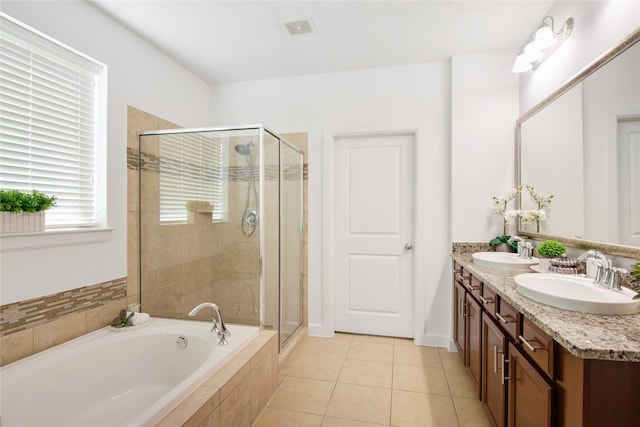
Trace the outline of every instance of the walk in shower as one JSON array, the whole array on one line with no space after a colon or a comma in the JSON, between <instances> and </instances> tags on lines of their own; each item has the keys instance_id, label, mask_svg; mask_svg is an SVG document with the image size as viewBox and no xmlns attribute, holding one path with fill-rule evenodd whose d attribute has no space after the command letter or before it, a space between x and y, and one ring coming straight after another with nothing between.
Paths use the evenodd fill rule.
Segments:
<instances>
[{"instance_id":1,"label":"walk in shower","mask_svg":"<svg viewBox=\"0 0 640 427\"><path fill-rule=\"evenodd\" d=\"M261 125L229 128L174 129L142 132L138 140L140 301L144 311L160 317L186 318L192 308L205 301L213 302L221 308L225 322L255 325L279 331L281 349L288 339L303 323L302 289L303 279L303 156L301 150L292 143ZM212 313L200 312L199 318L208 319Z\"/></svg>"}]
</instances>

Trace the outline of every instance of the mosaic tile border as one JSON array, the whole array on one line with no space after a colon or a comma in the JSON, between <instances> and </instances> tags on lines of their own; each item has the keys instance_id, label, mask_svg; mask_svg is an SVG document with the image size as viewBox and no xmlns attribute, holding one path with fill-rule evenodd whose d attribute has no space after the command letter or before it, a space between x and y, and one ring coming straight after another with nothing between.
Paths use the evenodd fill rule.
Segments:
<instances>
[{"instance_id":1,"label":"mosaic tile border","mask_svg":"<svg viewBox=\"0 0 640 427\"><path fill-rule=\"evenodd\" d=\"M122 300L126 301L127 293L127 281L125 277L106 282L74 289L51 295L0 306L0 337L41 325L68 315L77 313L116 301Z\"/></svg>"},{"instance_id":2,"label":"mosaic tile border","mask_svg":"<svg viewBox=\"0 0 640 427\"><path fill-rule=\"evenodd\" d=\"M249 171L246 166L233 166L228 168L223 175L228 177L228 181L248 181L250 177ZM157 155L146 153L141 153L140 160L140 166L141 170L154 171L158 172L160 159ZM134 171L137 170L138 158L136 150L129 147L127 149L127 168ZM299 176L300 172L298 165L289 165L284 168L283 172L285 180L297 180ZM267 165L265 168L265 175L267 180L278 179L280 171L279 167L274 165ZM308 164L304 163L302 172L303 176L303 180L308 180ZM254 167L254 176L259 176L259 167Z\"/></svg>"}]
</instances>

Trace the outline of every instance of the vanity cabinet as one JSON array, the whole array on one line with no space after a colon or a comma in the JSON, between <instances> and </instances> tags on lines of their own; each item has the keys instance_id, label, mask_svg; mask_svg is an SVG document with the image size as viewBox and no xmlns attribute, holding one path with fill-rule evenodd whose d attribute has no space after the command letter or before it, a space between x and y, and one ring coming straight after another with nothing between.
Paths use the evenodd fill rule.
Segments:
<instances>
[{"instance_id":1,"label":"vanity cabinet","mask_svg":"<svg viewBox=\"0 0 640 427\"><path fill-rule=\"evenodd\" d=\"M553 405L554 342L549 336L520 314L517 310L459 264L454 263L454 338L470 377L476 389L478 398L482 400L493 424L497 427L539 427L551 425Z\"/></svg>"},{"instance_id":2,"label":"vanity cabinet","mask_svg":"<svg viewBox=\"0 0 640 427\"><path fill-rule=\"evenodd\" d=\"M454 342L463 360L466 361L466 290L456 281L454 285Z\"/></svg>"},{"instance_id":3,"label":"vanity cabinet","mask_svg":"<svg viewBox=\"0 0 640 427\"><path fill-rule=\"evenodd\" d=\"M454 340L470 376L484 405L491 423L496 427L630 427L639 425L637 411L640 392L640 363L610 360L584 359L573 355L493 289L470 272L462 263L454 262Z\"/></svg>"},{"instance_id":4,"label":"vanity cabinet","mask_svg":"<svg viewBox=\"0 0 640 427\"><path fill-rule=\"evenodd\" d=\"M482 316L482 379L481 383L482 395L482 399L492 423L497 427L504 427L506 419L506 385L504 377L504 365L507 340L505 335L495 322L491 316L485 312Z\"/></svg>"},{"instance_id":5,"label":"vanity cabinet","mask_svg":"<svg viewBox=\"0 0 640 427\"><path fill-rule=\"evenodd\" d=\"M508 345L508 367L503 368L508 370L508 427L550 427L552 423L553 410L553 388L546 378L542 376L515 345L511 341Z\"/></svg>"},{"instance_id":6,"label":"vanity cabinet","mask_svg":"<svg viewBox=\"0 0 640 427\"><path fill-rule=\"evenodd\" d=\"M466 317L467 336L466 349L467 353L466 362L467 368L475 387L477 397L481 398L481 366L482 360L481 356L482 330L482 312L480 304L468 293L466 297L467 316Z\"/></svg>"}]
</instances>

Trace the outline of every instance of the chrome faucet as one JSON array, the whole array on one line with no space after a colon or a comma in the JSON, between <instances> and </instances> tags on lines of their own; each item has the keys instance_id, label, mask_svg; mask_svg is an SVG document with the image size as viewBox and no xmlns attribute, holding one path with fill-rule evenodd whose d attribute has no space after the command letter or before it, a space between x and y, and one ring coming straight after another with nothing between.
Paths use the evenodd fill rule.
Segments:
<instances>
[{"instance_id":1,"label":"chrome faucet","mask_svg":"<svg viewBox=\"0 0 640 427\"><path fill-rule=\"evenodd\" d=\"M593 257L598 259L601 261L595 264L597 270L594 278L594 282L601 285L603 284L610 267L610 262L603 253L595 250L587 250L577 258L578 262L585 264L585 274L587 271L588 259ZM598 267L599 264L602 267ZM587 275L588 279L589 277L588 273Z\"/></svg>"},{"instance_id":2,"label":"chrome faucet","mask_svg":"<svg viewBox=\"0 0 640 427\"><path fill-rule=\"evenodd\" d=\"M217 322L215 317L211 318L213 325L211 332L215 334L219 340L218 345L222 346L227 344L227 339L231 334L229 330L226 327L222 318L221 310L219 308L216 304L208 302L199 304L187 314L192 317L196 315L202 308L208 307L214 310L217 315Z\"/></svg>"},{"instance_id":3,"label":"chrome faucet","mask_svg":"<svg viewBox=\"0 0 640 427\"><path fill-rule=\"evenodd\" d=\"M613 290L621 291L622 289L620 281L620 276L629 272L622 268L613 267L608 265L604 265L600 263L597 263L597 270L596 277L594 280L596 283L610 290L615 291Z\"/></svg>"},{"instance_id":4,"label":"chrome faucet","mask_svg":"<svg viewBox=\"0 0 640 427\"><path fill-rule=\"evenodd\" d=\"M533 251L533 247L531 243L527 242L526 237L517 236L513 236L507 241L510 243L517 242L517 253L520 258L527 259L531 259Z\"/></svg>"}]
</instances>

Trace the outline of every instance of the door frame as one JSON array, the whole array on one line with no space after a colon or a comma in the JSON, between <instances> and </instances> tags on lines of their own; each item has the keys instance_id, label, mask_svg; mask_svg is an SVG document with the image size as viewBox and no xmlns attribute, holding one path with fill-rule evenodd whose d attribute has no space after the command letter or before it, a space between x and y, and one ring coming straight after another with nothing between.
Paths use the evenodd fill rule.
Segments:
<instances>
[{"instance_id":1,"label":"door frame","mask_svg":"<svg viewBox=\"0 0 640 427\"><path fill-rule=\"evenodd\" d=\"M376 137L388 135L408 135L413 138L414 146L413 175L413 216L414 220L413 235L414 248L412 272L413 282L411 288L413 299L413 306L412 333L414 340L419 337L416 320L419 307L418 288L416 284L419 280L416 260L419 254L418 234L416 225L418 198L420 188L418 178L419 141L417 128L411 127L389 127L387 128L380 128L341 130L325 130L324 137L323 198L323 269L322 290L323 296L322 311L324 322L320 330L313 331L319 335L326 336L333 336L335 332L335 217L335 150L338 139L372 136Z\"/></svg>"}]
</instances>

